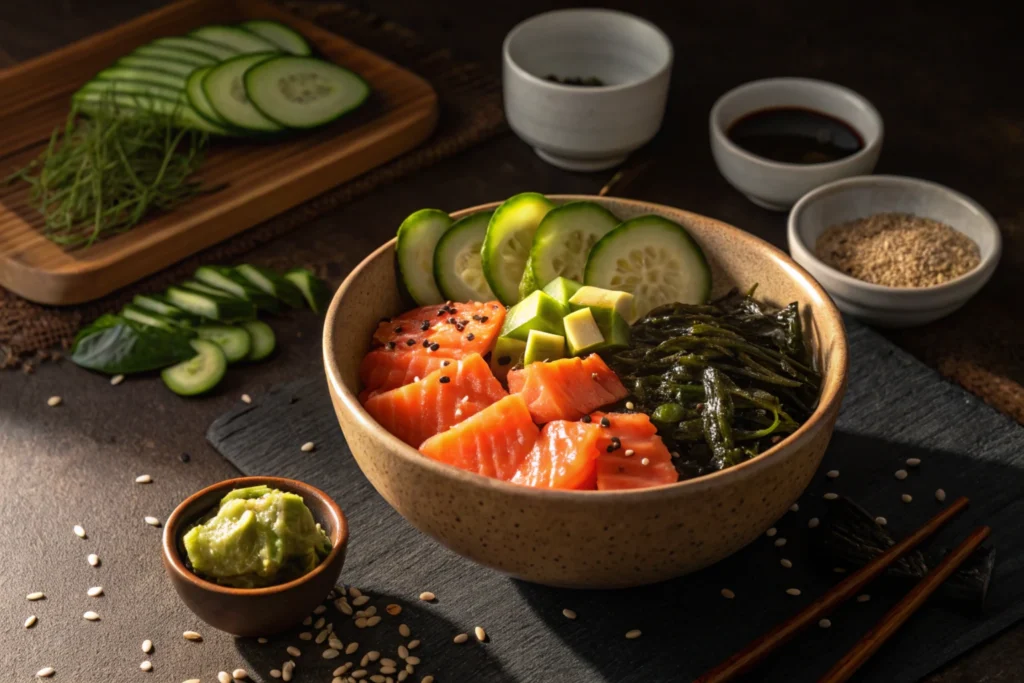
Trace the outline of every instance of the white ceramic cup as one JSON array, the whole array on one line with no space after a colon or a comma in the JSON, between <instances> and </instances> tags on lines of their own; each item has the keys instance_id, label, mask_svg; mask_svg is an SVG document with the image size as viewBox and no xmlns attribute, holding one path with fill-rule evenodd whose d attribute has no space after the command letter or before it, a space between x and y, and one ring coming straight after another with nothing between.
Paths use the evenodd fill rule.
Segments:
<instances>
[{"instance_id":1,"label":"white ceramic cup","mask_svg":"<svg viewBox=\"0 0 1024 683\"><path fill-rule=\"evenodd\" d=\"M666 34L648 21L624 12L601 9L570 9L544 13L521 22L506 37L503 47L503 81L505 113L512 130L547 162L572 171L598 171L620 164L632 152L647 142L658 132L663 119L674 52ZM570 86L546 80L549 74L562 78L600 78L602 86Z\"/></svg>"},{"instance_id":2,"label":"white ceramic cup","mask_svg":"<svg viewBox=\"0 0 1024 683\"><path fill-rule=\"evenodd\" d=\"M834 83L804 78L773 78L750 82L728 91L717 100L710 112L709 123L712 154L720 171L727 181L757 205L773 210L787 210L801 197L814 188L841 178L870 174L876 165L883 143L883 122L881 116L872 104L858 93ZM864 141L864 147L854 154L835 161L812 164L797 164L774 161L749 152L731 141L727 135L728 130L736 121L753 112L777 107L799 107L823 113L845 122L854 128Z\"/></svg>"}]
</instances>

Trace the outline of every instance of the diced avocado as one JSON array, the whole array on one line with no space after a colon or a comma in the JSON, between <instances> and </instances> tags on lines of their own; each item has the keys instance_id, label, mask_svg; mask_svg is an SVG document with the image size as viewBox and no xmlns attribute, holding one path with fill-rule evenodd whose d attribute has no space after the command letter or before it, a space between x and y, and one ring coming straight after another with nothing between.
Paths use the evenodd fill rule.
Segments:
<instances>
[{"instance_id":1,"label":"diced avocado","mask_svg":"<svg viewBox=\"0 0 1024 683\"><path fill-rule=\"evenodd\" d=\"M627 323L631 323L635 321L634 299L632 293L604 289L592 286L583 286L569 298L570 307L574 310L585 307L613 309L618 312Z\"/></svg>"},{"instance_id":2,"label":"diced avocado","mask_svg":"<svg viewBox=\"0 0 1024 683\"><path fill-rule=\"evenodd\" d=\"M508 372L521 363L526 351L527 342L506 337L499 337L491 354L490 367L493 374L501 381L505 381Z\"/></svg>"},{"instance_id":3,"label":"diced avocado","mask_svg":"<svg viewBox=\"0 0 1024 683\"><path fill-rule=\"evenodd\" d=\"M590 308L583 308L572 313L563 319L569 353L573 356L583 355L601 347L605 340Z\"/></svg>"},{"instance_id":4,"label":"diced avocado","mask_svg":"<svg viewBox=\"0 0 1024 683\"><path fill-rule=\"evenodd\" d=\"M562 303L538 289L508 310L500 335L525 342L531 329L558 335L563 335L562 318L570 312L568 305Z\"/></svg>"},{"instance_id":5,"label":"diced avocado","mask_svg":"<svg viewBox=\"0 0 1024 683\"><path fill-rule=\"evenodd\" d=\"M590 349L591 351L610 350L628 348L630 343L630 326L618 312L609 308L597 307L591 307L589 309L604 339L598 347Z\"/></svg>"},{"instance_id":6,"label":"diced avocado","mask_svg":"<svg viewBox=\"0 0 1024 683\"><path fill-rule=\"evenodd\" d=\"M558 301L568 304L570 299L583 285L575 280L563 277L558 277L543 287L543 291Z\"/></svg>"},{"instance_id":7,"label":"diced avocado","mask_svg":"<svg viewBox=\"0 0 1024 683\"><path fill-rule=\"evenodd\" d=\"M525 351L524 364L528 365L533 362L555 360L565 357L565 340L563 336L534 329L529 332Z\"/></svg>"}]
</instances>

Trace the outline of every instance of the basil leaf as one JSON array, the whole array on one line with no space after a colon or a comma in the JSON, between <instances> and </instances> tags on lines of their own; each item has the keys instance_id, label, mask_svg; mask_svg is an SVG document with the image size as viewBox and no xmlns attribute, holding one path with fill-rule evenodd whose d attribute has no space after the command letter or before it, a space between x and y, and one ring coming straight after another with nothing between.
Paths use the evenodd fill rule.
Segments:
<instances>
[{"instance_id":1,"label":"basil leaf","mask_svg":"<svg viewBox=\"0 0 1024 683\"><path fill-rule=\"evenodd\" d=\"M71 360L80 366L109 374L128 374L160 369L194 357L196 353L189 341L195 332L185 329L171 332L147 326L120 316L107 314L102 316L77 333L71 353Z\"/></svg>"}]
</instances>

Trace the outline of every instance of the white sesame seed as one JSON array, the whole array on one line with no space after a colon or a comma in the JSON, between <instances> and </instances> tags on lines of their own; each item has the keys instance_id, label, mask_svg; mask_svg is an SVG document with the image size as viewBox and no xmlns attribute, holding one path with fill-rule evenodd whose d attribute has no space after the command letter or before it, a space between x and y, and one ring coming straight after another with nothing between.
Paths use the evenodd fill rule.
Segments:
<instances>
[{"instance_id":1,"label":"white sesame seed","mask_svg":"<svg viewBox=\"0 0 1024 683\"><path fill-rule=\"evenodd\" d=\"M367 624L367 619L364 617L356 618L354 622L356 627L361 629L366 628Z\"/></svg>"},{"instance_id":2,"label":"white sesame seed","mask_svg":"<svg viewBox=\"0 0 1024 683\"><path fill-rule=\"evenodd\" d=\"M787 539L783 537L782 537L775 539L774 545L777 547L782 547L786 545L787 541Z\"/></svg>"},{"instance_id":3,"label":"white sesame seed","mask_svg":"<svg viewBox=\"0 0 1024 683\"><path fill-rule=\"evenodd\" d=\"M252 402L252 398L247 394L242 394L241 397L241 401L247 404L251 404Z\"/></svg>"},{"instance_id":4,"label":"white sesame seed","mask_svg":"<svg viewBox=\"0 0 1024 683\"><path fill-rule=\"evenodd\" d=\"M397 670L396 667L389 666L385 666L380 669L381 674L395 674ZM379 677L383 680L379 683L383 683L384 676L382 675ZM373 680L373 677L370 678Z\"/></svg>"},{"instance_id":5,"label":"white sesame seed","mask_svg":"<svg viewBox=\"0 0 1024 683\"><path fill-rule=\"evenodd\" d=\"M632 457L635 453L636 452L632 449L626 449L624 452L624 456L627 457Z\"/></svg>"},{"instance_id":6,"label":"white sesame seed","mask_svg":"<svg viewBox=\"0 0 1024 683\"><path fill-rule=\"evenodd\" d=\"M283 681L287 682L291 681L293 674L293 668L289 668L286 664L285 667L281 671L281 677Z\"/></svg>"},{"instance_id":7,"label":"white sesame seed","mask_svg":"<svg viewBox=\"0 0 1024 683\"><path fill-rule=\"evenodd\" d=\"M905 493L901 495L901 499L904 503L908 503L912 502L912 496L909 494Z\"/></svg>"},{"instance_id":8,"label":"white sesame seed","mask_svg":"<svg viewBox=\"0 0 1024 683\"><path fill-rule=\"evenodd\" d=\"M270 672L271 677L276 678L281 678L282 676L282 672L278 669L272 669Z\"/></svg>"},{"instance_id":9,"label":"white sesame seed","mask_svg":"<svg viewBox=\"0 0 1024 683\"><path fill-rule=\"evenodd\" d=\"M359 643L355 642L351 642L345 649L345 653L350 655L357 651L359 647Z\"/></svg>"},{"instance_id":10,"label":"white sesame seed","mask_svg":"<svg viewBox=\"0 0 1024 683\"><path fill-rule=\"evenodd\" d=\"M626 409L629 410L634 410L635 406L633 402L629 401L628 400L625 404Z\"/></svg>"},{"instance_id":11,"label":"white sesame seed","mask_svg":"<svg viewBox=\"0 0 1024 683\"><path fill-rule=\"evenodd\" d=\"M286 648L286 652L291 656L296 657L300 657L302 653L297 647L290 645Z\"/></svg>"},{"instance_id":12,"label":"white sesame seed","mask_svg":"<svg viewBox=\"0 0 1024 683\"><path fill-rule=\"evenodd\" d=\"M865 603L869 601L870 601L871 597L869 594L861 594L856 597L856 601L861 603Z\"/></svg>"},{"instance_id":13,"label":"white sesame seed","mask_svg":"<svg viewBox=\"0 0 1024 683\"><path fill-rule=\"evenodd\" d=\"M797 588L789 588L785 590L787 594L793 596L797 596L801 595L801 590Z\"/></svg>"},{"instance_id":14,"label":"white sesame seed","mask_svg":"<svg viewBox=\"0 0 1024 683\"><path fill-rule=\"evenodd\" d=\"M906 465L910 467L916 467L920 465L921 461L919 458L913 457L906 460Z\"/></svg>"},{"instance_id":15,"label":"white sesame seed","mask_svg":"<svg viewBox=\"0 0 1024 683\"><path fill-rule=\"evenodd\" d=\"M95 567L99 566L100 562L98 555L94 554L89 554L87 557L87 561L91 566Z\"/></svg>"},{"instance_id":16,"label":"white sesame seed","mask_svg":"<svg viewBox=\"0 0 1024 683\"><path fill-rule=\"evenodd\" d=\"M372 616L367 619L367 627L373 627L377 625L381 622L382 618L381 616Z\"/></svg>"},{"instance_id":17,"label":"white sesame seed","mask_svg":"<svg viewBox=\"0 0 1024 683\"><path fill-rule=\"evenodd\" d=\"M827 477L831 479L835 479L839 477L839 473L840 474L838 470L829 470L826 474Z\"/></svg>"},{"instance_id":18,"label":"white sesame seed","mask_svg":"<svg viewBox=\"0 0 1024 683\"><path fill-rule=\"evenodd\" d=\"M26 599L30 601L35 601L40 600L45 598L44 592L33 592L26 595Z\"/></svg>"},{"instance_id":19,"label":"white sesame seed","mask_svg":"<svg viewBox=\"0 0 1024 683\"><path fill-rule=\"evenodd\" d=\"M370 598L364 595L360 595L353 598L351 602L352 605L358 607L364 605L369 602Z\"/></svg>"},{"instance_id":20,"label":"white sesame seed","mask_svg":"<svg viewBox=\"0 0 1024 683\"><path fill-rule=\"evenodd\" d=\"M152 482L152 477L147 474L136 476L135 483L142 484L147 484Z\"/></svg>"},{"instance_id":21,"label":"white sesame seed","mask_svg":"<svg viewBox=\"0 0 1024 683\"><path fill-rule=\"evenodd\" d=\"M334 670L332 674L334 676L340 676L346 672L349 665L343 664Z\"/></svg>"},{"instance_id":22,"label":"white sesame seed","mask_svg":"<svg viewBox=\"0 0 1024 683\"><path fill-rule=\"evenodd\" d=\"M257 642L261 644L265 644L269 642L267 638L263 637L257 637Z\"/></svg>"},{"instance_id":23,"label":"white sesame seed","mask_svg":"<svg viewBox=\"0 0 1024 683\"><path fill-rule=\"evenodd\" d=\"M722 588L720 592L723 598L731 600L735 598L735 592L728 588Z\"/></svg>"},{"instance_id":24,"label":"white sesame seed","mask_svg":"<svg viewBox=\"0 0 1024 683\"><path fill-rule=\"evenodd\" d=\"M139 664L140 670L147 672L152 671L153 665L149 660L145 660Z\"/></svg>"},{"instance_id":25,"label":"white sesame seed","mask_svg":"<svg viewBox=\"0 0 1024 683\"><path fill-rule=\"evenodd\" d=\"M56 670L52 667L45 667L36 672L36 676L41 678L52 677Z\"/></svg>"},{"instance_id":26,"label":"white sesame seed","mask_svg":"<svg viewBox=\"0 0 1024 683\"><path fill-rule=\"evenodd\" d=\"M312 617L307 617L303 620L302 625L307 626L308 626L312 625L313 621Z\"/></svg>"},{"instance_id":27,"label":"white sesame seed","mask_svg":"<svg viewBox=\"0 0 1024 683\"><path fill-rule=\"evenodd\" d=\"M313 638L313 634L310 632L302 632L298 634L298 639L305 641L311 641Z\"/></svg>"},{"instance_id":28,"label":"white sesame seed","mask_svg":"<svg viewBox=\"0 0 1024 683\"><path fill-rule=\"evenodd\" d=\"M468 638L468 634L464 633L460 633L453 638L453 642L456 644L461 644L467 642Z\"/></svg>"},{"instance_id":29,"label":"white sesame seed","mask_svg":"<svg viewBox=\"0 0 1024 683\"><path fill-rule=\"evenodd\" d=\"M123 374L119 374L112 377L111 376L110 383L112 386L116 386L120 384L124 381L125 377Z\"/></svg>"},{"instance_id":30,"label":"white sesame seed","mask_svg":"<svg viewBox=\"0 0 1024 683\"><path fill-rule=\"evenodd\" d=\"M194 631L184 631L183 636L186 640L193 641L202 641L202 636L198 632Z\"/></svg>"},{"instance_id":31,"label":"white sesame seed","mask_svg":"<svg viewBox=\"0 0 1024 683\"><path fill-rule=\"evenodd\" d=\"M833 492L829 492L824 494L823 498L826 500L835 500L838 498L838 494L837 494Z\"/></svg>"},{"instance_id":32,"label":"white sesame seed","mask_svg":"<svg viewBox=\"0 0 1024 683\"><path fill-rule=\"evenodd\" d=\"M793 512L798 512L800 508L798 503L795 503L790 506L789 510Z\"/></svg>"},{"instance_id":33,"label":"white sesame seed","mask_svg":"<svg viewBox=\"0 0 1024 683\"><path fill-rule=\"evenodd\" d=\"M418 639L414 639L408 643L408 648L409 650L413 650L417 648L420 644L422 642Z\"/></svg>"},{"instance_id":34,"label":"white sesame seed","mask_svg":"<svg viewBox=\"0 0 1024 683\"><path fill-rule=\"evenodd\" d=\"M339 650L331 648L329 648L323 651L322 656L325 659L333 659L337 657L341 654Z\"/></svg>"},{"instance_id":35,"label":"white sesame seed","mask_svg":"<svg viewBox=\"0 0 1024 683\"><path fill-rule=\"evenodd\" d=\"M321 617L316 620L313 625L314 629L319 629L323 628L326 622L325 618L321 616Z\"/></svg>"},{"instance_id":36,"label":"white sesame seed","mask_svg":"<svg viewBox=\"0 0 1024 683\"><path fill-rule=\"evenodd\" d=\"M237 668L232 673L232 678L238 680L243 680L248 678L248 673L245 669Z\"/></svg>"},{"instance_id":37,"label":"white sesame seed","mask_svg":"<svg viewBox=\"0 0 1024 683\"><path fill-rule=\"evenodd\" d=\"M645 457L641 459L641 464L645 466L649 465L651 463L650 462L649 458Z\"/></svg>"},{"instance_id":38,"label":"white sesame seed","mask_svg":"<svg viewBox=\"0 0 1024 683\"><path fill-rule=\"evenodd\" d=\"M409 655L409 651L405 645L399 645L397 650L399 658L405 660Z\"/></svg>"},{"instance_id":39,"label":"white sesame seed","mask_svg":"<svg viewBox=\"0 0 1024 683\"><path fill-rule=\"evenodd\" d=\"M624 637L627 639L636 639L640 637L643 633L638 629L633 629L626 632Z\"/></svg>"},{"instance_id":40,"label":"white sesame seed","mask_svg":"<svg viewBox=\"0 0 1024 683\"><path fill-rule=\"evenodd\" d=\"M87 596L92 597L98 597L103 594L103 590L102 586L96 586L90 587L87 591Z\"/></svg>"},{"instance_id":41,"label":"white sesame seed","mask_svg":"<svg viewBox=\"0 0 1024 683\"><path fill-rule=\"evenodd\" d=\"M781 558L780 561L781 566L788 569L788 568L792 568L792 563L789 559L785 558Z\"/></svg>"},{"instance_id":42,"label":"white sesame seed","mask_svg":"<svg viewBox=\"0 0 1024 683\"><path fill-rule=\"evenodd\" d=\"M156 527L159 527L161 523L159 519L155 517L151 516L145 516L144 520L146 524Z\"/></svg>"},{"instance_id":43,"label":"white sesame seed","mask_svg":"<svg viewBox=\"0 0 1024 683\"><path fill-rule=\"evenodd\" d=\"M62 402L62 398L55 395L50 397L47 401L48 406L53 407L59 406Z\"/></svg>"},{"instance_id":44,"label":"white sesame seed","mask_svg":"<svg viewBox=\"0 0 1024 683\"><path fill-rule=\"evenodd\" d=\"M152 651L153 645L151 640L148 639L143 641L141 648L144 653L148 654Z\"/></svg>"},{"instance_id":45,"label":"white sesame seed","mask_svg":"<svg viewBox=\"0 0 1024 683\"><path fill-rule=\"evenodd\" d=\"M772 528L767 529L765 533L767 537L774 537L777 533L777 529L774 527L770 527Z\"/></svg>"},{"instance_id":46,"label":"white sesame seed","mask_svg":"<svg viewBox=\"0 0 1024 683\"><path fill-rule=\"evenodd\" d=\"M323 605L319 605L312 611L316 615L320 615L324 613L325 613L327 608Z\"/></svg>"},{"instance_id":47,"label":"white sesame seed","mask_svg":"<svg viewBox=\"0 0 1024 683\"><path fill-rule=\"evenodd\" d=\"M820 521L818 518L814 517L810 519L809 519L807 524L808 528L815 528L820 525Z\"/></svg>"},{"instance_id":48,"label":"white sesame seed","mask_svg":"<svg viewBox=\"0 0 1024 683\"><path fill-rule=\"evenodd\" d=\"M484 643L487 639L487 635L484 629L480 626L476 626L474 629L474 634L477 640Z\"/></svg>"},{"instance_id":49,"label":"white sesame seed","mask_svg":"<svg viewBox=\"0 0 1024 683\"><path fill-rule=\"evenodd\" d=\"M434 683L435 678L431 675L428 675L421 680L421 683Z\"/></svg>"},{"instance_id":50,"label":"white sesame seed","mask_svg":"<svg viewBox=\"0 0 1024 683\"><path fill-rule=\"evenodd\" d=\"M184 683L200 683L200 679L196 678L192 678L194 679L189 679L183 682Z\"/></svg>"},{"instance_id":51,"label":"white sesame seed","mask_svg":"<svg viewBox=\"0 0 1024 683\"><path fill-rule=\"evenodd\" d=\"M76 525L72 528L75 535L82 539L86 538L86 533L84 529L81 525Z\"/></svg>"},{"instance_id":52,"label":"white sesame seed","mask_svg":"<svg viewBox=\"0 0 1024 683\"><path fill-rule=\"evenodd\" d=\"M321 644L327 640L330 634L329 630L323 629L317 635L315 641L316 644Z\"/></svg>"},{"instance_id":53,"label":"white sesame seed","mask_svg":"<svg viewBox=\"0 0 1024 683\"><path fill-rule=\"evenodd\" d=\"M408 625L404 624L400 624L398 629L401 636L407 638L411 636L411 630Z\"/></svg>"},{"instance_id":54,"label":"white sesame seed","mask_svg":"<svg viewBox=\"0 0 1024 683\"><path fill-rule=\"evenodd\" d=\"M879 516L875 518L875 522L880 525L884 526L887 525L887 520L884 516Z\"/></svg>"},{"instance_id":55,"label":"white sesame seed","mask_svg":"<svg viewBox=\"0 0 1024 683\"><path fill-rule=\"evenodd\" d=\"M418 596L421 601L431 602L437 599L434 593L429 591L424 591Z\"/></svg>"},{"instance_id":56,"label":"white sesame seed","mask_svg":"<svg viewBox=\"0 0 1024 683\"><path fill-rule=\"evenodd\" d=\"M577 619L577 614L575 611L565 607L562 611L563 616L568 619L573 620Z\"/></svg>"},{"instance_id":57,"label":"white sesame seed","mask_svg":"<svg viewBox=\"0 0 1024 683\"><path fill-rule=\"evenodd\" d=\"M313 451L315 448L315 443L310 441L303 444L300 448L301 451L307 453Z\"/></svg>"},{"instance_id":58,"label":"white sesame seed","mask_svg":"<svg viewBox=\"0 0 1024 683\"><path fill-rule=\"evenodd\" d=\"M903 480L907 478L908 474L906 470L900 469L895 472L895 477L899 480Z\"/></svg>"},{"instance_id":59,"label":"white sesame seed","mask_svg":"<svg viewBox=\"0 0 1024 683\"><path fill-rule=\"evenodd\" d=\"M397 662L395 660L388 658L384 658L380 659L380 666L393 666L391 667L397 666Z\"/></svg>"},{"instance_id":60,"label":"white sesame seed","mask_svg":"<svg viewBox=\"0 0 1024 683\"><path fill-rule=\"evenodd\" d=\"M411 656L407 658L407 664L415 666L415 665L419 665L421 661L419 657Z\"/></svg>"},{"instance_id":61,"label":"white sesame seed","mask_svg":"<svg viewBox=\"0 0 1024 683\"><path fill-rule=\"evenodd\" d=\"M946 501L946 493L942 488L935 490L935 498L940 502Z\"/></svg>"},{"instance_id":62,"label":"white sesame seed","mask_svg":"<svg viewBox=\"0 0 1024 683\"><path fill-rule=\"evenodd\" d=\"M27 629L32 628L37 622L37 618L35 615L31 615L24 621L24 628Z\"/></svg>"},{"instance_id":63,"label":"white sesame seed","mask_svg":"<svg viewBox=\"0 0 1024 683\"><path fill-rule=\"evenodd\" d=\"M340 651L344 650L344 646L341 640L336 638L332 634L332 636L328 638L328 644L330 648L336 649Z\"/></svg>"},{"instance_id":64,"label":"white sesame seed","mask_svg":"<svg viewBox=\"0 0 1024 683\"><path fill-rule=\"evenodd\" d=\"M367 663L378 661L380 658L380 651L372 650L365 654L363 658L361 666L366 666Z\"/></svg>"},{"instance_id":65,"label":"white sesame seed","mask_svg":"<svg viewBox=\"0 0 1024 683\"><path fill-rule=\"evenodd\" d=\"M402 683L408 678L409 674L407 670L403 670L398 672L397 679L398 683Z\"/></svg>"},{"instance_id":66,"label":"white sesame seed","mask_svg":"<svg viewBox=\"0 0 1024 683\"><path fill-rule=\"evenodd\" d=\"M832 623L829 619L823 617L818 623L819 627L823 629L827 629L831 627Z\"/></svg>"},{"instance_id":67,"label":"white sesame seed","mask_svg":"<svg viewBox=\"0 0 1024 683\"><path fill-rule=\"evenodd\" d=\"M368 671L364 669L358 669L353 671L349 678L358 680L363 678L368 675Z\"/></svg>"},{"instance_id":68,"label":"white sesame seed","mask_svg":"<svg viewBox=\"0 0 1024 683\"><path fill-rule=\"evenodd\" d=\"M83 615L83 619L91 621L99 621L100 617L97 612L91 611L86 611Z\"/></svg>"}]
</instances>

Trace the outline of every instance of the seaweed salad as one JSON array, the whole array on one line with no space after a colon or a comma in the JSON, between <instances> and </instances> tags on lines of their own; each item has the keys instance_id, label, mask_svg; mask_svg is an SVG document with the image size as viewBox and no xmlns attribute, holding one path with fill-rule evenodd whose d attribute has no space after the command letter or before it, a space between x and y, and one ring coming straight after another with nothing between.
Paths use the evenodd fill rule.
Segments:
<instances>
[{"instance_id":1,"label":"seaweed salad","mask_svg":"<svg viewBox=\"0 0 1024 683\"><path fill-rule=\"evenodd\" d=\"M632 326L630 348L612 355L608 361L631 392L635 410L648 413L671 452L682 480L729 467L754 457L797 429L812 413L818 400L821 381L804 338L796 302L778 310L752 298L757 285L745 294L734 290L721 298L703 305L669 304L654 309Z\"/></svg>"}]
</instances>

